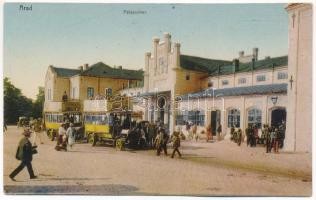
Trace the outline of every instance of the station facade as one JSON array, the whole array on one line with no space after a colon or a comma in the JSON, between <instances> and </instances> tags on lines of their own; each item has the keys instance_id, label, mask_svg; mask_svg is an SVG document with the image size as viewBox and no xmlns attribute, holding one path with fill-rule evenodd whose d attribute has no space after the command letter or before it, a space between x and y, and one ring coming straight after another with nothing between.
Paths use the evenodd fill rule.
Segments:
<instances>
[{"instance_id":1,"label":"station facade","mask_svg":"<svg viewBox=\"0 0 316 200\"><path fill-rule=\"evenodd\" d=\"M289 50L288 55L273 57L267 56L261 57L259 48L254 48L246 55L244 51L236 52L236 57L229 60L223 60L181 54L181 44L172 42L170 33L164 33L163 38L153 38L151 51L144 54L144 71L134 70L127 70L120 68L112 68L102 63L98 63L90 67L86 65L78 69L67 69L50 66L47 72L45 84L45 108L54 101L60 101L64 91L69 95L71 100L82 102L88 99L94 98L98 95L105 95L109 89L118 93L134 97L133 106L134 111L142 111L144 120L152 122L162 121L171 133L177 127L184 128L184 123L190 121L198 125L198 131L205 130L206 124L211 124L214 133L218 125L222 126L222 136L227 139L232 126L245 130L250 125L256 125L260 132L264 124L276 126L284 121L286 125L285 142L284 151L311 151L312 115L312 23L312 6L308 4L289 4L286 9L289 15Z\"/></svg>"}]
</instances>

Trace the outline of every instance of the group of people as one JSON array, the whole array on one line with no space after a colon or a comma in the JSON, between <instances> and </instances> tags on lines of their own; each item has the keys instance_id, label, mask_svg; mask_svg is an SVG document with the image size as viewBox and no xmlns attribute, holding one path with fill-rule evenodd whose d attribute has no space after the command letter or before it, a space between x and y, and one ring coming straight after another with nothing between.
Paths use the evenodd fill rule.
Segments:
<instances>
[{"instance_id":1,"label":"group of people","mask_svg":"<svg viewBox=\"0 0 316 200\"><path fill-rule=\"evenodd\" d=\"M230 137L231 135L230 139L236 143L239 145L237 146L240 146L243 138L241 137L243 136L241 128L235 129L237 128L233 127L231 128Z\"/></svg>"},{"instance_id":2,"label":"group of people","mask_svg":"<svg viewBox=\"0 0 316 200\"><path fill-rule=\"evenodd\" d=\"M285 134L285 125L283 121L279 126L275 126L269 127L268 125L264 125L263 128L262 133L262 137L264 141L264 145L266 146L266 153L271 153L271 152L273 148L274 153L278 153L279 152L279 148L283 148L284 144Z\"/></svg>"},{"instance_id":3,"label":"group of people","mask_svg":"<svg viewBox=\"0 0 316 200\"><path fill-rule=\"evenodd\" d=\"M173 150L171 156L171 158L175 158L174 157L177 152L180 158L182 156L179 150L181 139L180 137L181 131L179 127L176 131L175 130L171 136L171 139L170 137L166 130L161 126L159 126L157 130L157 134L154 141L154 146L156 149L156 155L159 156L160 156L161 152L164 151L164 153L167 157L168 155L167 148L167 144L170 142L172 142L172 146Z\"/></svg>"},{"instance_id":4,"label":"group of people","mask_svg":"<svg viewBox=\"0 0 316 200\"><path fill-rule=\"evenodd\" d=\"M210 123L205 127L206 133L206 142L212 141L213 139L213 135L216 135L216 139L218 142L221 138L222 130L222 125L218 122L216 127L213 130L211 123ZM196 124L192 122L186 121L185 124L185 128L188 133L189 133L188 136L189 139L194 139L196 142L199 138L197 131L197 124Z\"/></svg>"},{"instance_id":5,"label":"group of people","mask_svg":"<svg viewBox=\"0 0 316 200\"><path fill-rule=\"evenodd\" d=\"M65 122L63 123L62 123L58 130L57 140L57 144L55 148L58 151L62 150L67 151L67 146L68 146L72 149L73 146L75 142L75 129L73 123Z\"/></svg>"},{"instance_id":6,"label":"group of people","mask_svg":"<svg viewBox=\"0 0 316 200\"><path fill-rule=\"evenodd\" d=\"M285 134L285 122L283 121L278 125L272 126L266 125L268 124L263 125L263 127L261 136L259 136L259 130L257 126L255 125L249 125L247 129L245 130L247 141L247 146L254 147L256 147L257 144L261 144L266 147L266 153L271 153L272 149L275 153L279 153L279 148L283 148L284 144ZM231 140L235 142L240 146L240 145L243 140L243 135L242 131L239 127L238 130L234 127L232 127L231 130Z\"/></svg>"}]
</instances>

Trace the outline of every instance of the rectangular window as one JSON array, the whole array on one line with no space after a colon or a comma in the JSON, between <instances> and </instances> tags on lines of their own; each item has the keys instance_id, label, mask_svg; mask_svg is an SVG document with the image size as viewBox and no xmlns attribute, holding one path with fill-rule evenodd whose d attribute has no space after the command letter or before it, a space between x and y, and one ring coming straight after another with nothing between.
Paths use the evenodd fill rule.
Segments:
<instances>
[{"instance_id":1,"label":"rectangular window","mask_svg":"<svg viewBox=\"0 0 316 200\"><path fill-rule=\"evenodd\" d=\"M185 76L186 80L190 80L190 74L186 74L186 78Z\"/></svg>"},{"instance_id":2,"label":"rectangular window","mask_svg":"<svg viewBox=\"0 0 316 200\"><path fill-rule=\"evenodd\" d=\"M238 84L245 84L246 82L246 78L239 78L238 80Z\"/></svg>"},{"instance_id":3,"label":"rectangular window","mask_svg":"<svg viewBox=\"0 0 316 200\"><path fill-rule=\"evenodd\" d=\"M228 80L222 80L222 85L228 85L229 84Z\"/></svg>"},{"instance_id":4,"label":"rectangular window","mask_svg":"<svg viewBox=\"0 0 316 200\"><path fill-rule=\"evenodd\" d=\"M112 96L112 89L110 88L105 88L105 96L107 97Z\"/></svg>"},{"instance_id":5,"label":"rectangular window","mask_svg":"<svg viewBox=\"0 0 316 200\"><path fill-rule=\"evenodd\" d=\"M75 99L76 95L75 97L76 93L75 95L76 88L74 86L72 89L72 98Z\"/></svg>"},{"instance_id":6,"label":"rectangular window","mask_svg":"<svg viewBox=\"0 0 316 200\"><path fill-rule=\"evenodd\" d=\"M213 82L211 81L208 82L208 87L213 87Z\"/></svg>"},{"instance_id":7,"label":"rectangular window","mask_svg":"<svg viewBox=\"0 0 316 200\"><path fill-rule=\"evenodd\" d=\"M47 94L47 99L50 100L51 100L51 89L48 89Z\"/></svg>"},{"instance_id":8,"label":"rectangular window","mask_svg":"<svg viewBox=\"0 0 316 200\"><path fill-rule=\"evenodd\" d=\"M205 116L203 111L188 111L188 120L192 122L194 122L192 123L200 126L204 126L204 120Z\"/></svg>"},{"instance_id":9,"label":"rectangular window","mask_svg":"<svg viewBox=\"0 0 316 200\"><path fill-rule=\"evenodd\" d=\"M87 96L88 98L92 98L94 95L94 88L90 87L88 87L87 90Z\"/></svg>"},{"instance_id":10,"label":"rectangular window","mask_svg":"<svg viewBox=\"0 0 316 200\"><path fill-rule=\"evenodd\" d=\"M278 77L279 81L281 79L287 79L288 78L288 74L285 72L278 72Z\"/></svg>"},{"instance_id":11,"label":"rectangular window","mask_svg":"<svg viewBox=\"0 0 316 200\"><path fill-rule=\"evenodd\" d=\"M262 82L266 80L266 76L264 75L258 75L256 79L257 79L257 82Z\"/></svg>"}]
</instances>

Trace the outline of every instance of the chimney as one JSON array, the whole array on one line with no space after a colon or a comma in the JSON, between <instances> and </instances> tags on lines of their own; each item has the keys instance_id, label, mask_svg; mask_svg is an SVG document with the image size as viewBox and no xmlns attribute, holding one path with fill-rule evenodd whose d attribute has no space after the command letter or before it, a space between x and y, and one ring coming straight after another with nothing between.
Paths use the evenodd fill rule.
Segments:
<instances>
[{"instance_id":1,"label":"chimney","mask_svg":"<svg viewBox=\"0 0 316 200\"><path fill-rule=\"evenodd\" d=\"M256 62L258 59L258 50L260 49L256 48L253 48L253 57L255 60Z\"/></svg>"},{"instance_id":2,"label":"chimney","mask_svg":"<svg viewBox=\"0 0 316 200\"><path fill-rule=\"evenodd\" d=\"M155 75L157 72L157 51L159 50L157 50L159 42L159 38L153 38L153 55L154 53L153 57L154 61Z\"/></svg>"},{"instance_id":3,"label":"chimney","mask_svg":"<svg viewBox=\"0 0 316 200\"><path fill-rule=\"evenodd\" d=\"M239 58L245 57L244 56L244 51L239 51Z\"/></svg>"},{"instance_id":4,"label":"chimney","mask_svg":"<svg viewBox=\"0 0 316 200\"><path fill-rule=\"evenodd\" d=\"M150 52L146 52L145 55L145 73L148 74L149 74L149 62L151 55L151 53Z\"/></svg>"},{"instance_id":5,"label":"chimney","mask_svg":"<svg viewBox=\"0 0 316 200\"><path fill-rule=\"evenodd\" d=\"M181 47L180 43L175 43L174 46L174 56L175 60L174 65L175 68L180 67L180 45Z\"/></svg>"},{"instance_id":6,"label":"chimney","mask_svg":"<svg viewBox=\"0 0 316 200\"><path fill-rule=\"evenodd\" d=\"M252 63L251 67L253 71L255 68L255 60L256 62L255 58L252 58L252 62L251 65Z\"/></svg>"},{"instance_id":7,"label":"chimney","mask_svg":"<svg viewBox=\"0 0 316 200\"><path fill-rule=\"evenodd\" d=\"M171 48L171 35L168 33L164 33L164 39L166 52L170 52Z\"/></svg>"},{"instance_id":8,"label":"chimney","mask_svg":"<svg viewBox=\"0 0 316 200\"><path fill-rule=\"evenodd\" d=\"M84 65L83 69L86 70L90 67L89 66L88 64L84 64Z\"/></svg>"},{"instance_id":9,"label":"chimney","mask_svg":"<svg viewBox=\"0 0 316 200\"><path fill-rule=\"evenodd\" d=\"M239 60L238 59L234 59L233 62L233 72L235 72L239 71Z\"/></svg>"}]
</instances>

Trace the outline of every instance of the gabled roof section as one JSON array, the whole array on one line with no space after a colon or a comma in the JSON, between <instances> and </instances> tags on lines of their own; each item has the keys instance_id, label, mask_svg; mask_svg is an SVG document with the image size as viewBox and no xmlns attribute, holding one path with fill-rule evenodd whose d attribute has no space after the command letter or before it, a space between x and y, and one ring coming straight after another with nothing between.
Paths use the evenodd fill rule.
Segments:
<instances>
[{"instance_id":1,"label":"gabled roof section","mask_svg":"<svg viewBox=\"0 0 316 200\"><path fill-rule=\"evenodd\" d=\"M82 76L91 76L98 77L115 78L120 79L139 80L143 80L143 71L141 70L130 70L118 68L113 68L101 62L99 62L95 64L90 66L87 70L85 70L81 73L79 74Z\"/></svg>"},{"instance_id":2,"label":"gabled roof section","mask_svg":"<svg viewBox=\"0 0 316 200\"><path fill-rule=\"evenodd\" d=\"M288 64L288 56L283 56L271 58L267 58L265 59L247 63L239 63L238 67L234 66L233 62L223 60L219 60L209 59L199 57L183 55L180 55L180 65L182 69L197 71L207 73L211 76L220 75L226 75L241 72L256 71L254 70L268 69L276 67L287 66Z\"/></svg>"},{"instance_id":3,"label":"gabled roof section","mask_svg":"<svg viewBox=\"0 0 316 200\"><path fill-rule=\"evenodd\" d=\"M78 69L74 69L62 68L51 66L52 71L56 73L58 75L56 76L63 77L70 77L76 75L80 73L80 70Z\"/></svg>"},{"instance_id":4,"label":"gabled roof section","mask_svg":"<svg viewBox=\"0 0 316 200\"><path fill-rule=\"evenodd\" d=\"M181 100L185 100L197 98L202 98L213 97L214 94L214 97L227 96L234 96L249 95L253 95L274 94L286 94L287 92L287 83L282 83L280 84L276 84L258 85L250 86L238 87L215 89L210 88L206 89L196 92L190 93L180 96Z\"/></svg>"},{"instance_id":5,"label":"gabled roof section","mask_svg":"<svg viewBox=\"0 0 316 200\"><path fill-rule=\"evenodd\" d=\"M197 71L211 74L212 73L217 72L218 68L225 65L229 65L233 63L230 61L221 60L204 58L200 57L185 55L180 55L180 67L184 69L189 70Z\"/></svg>"},{"instance_id":6,"label":"gabled roof section","mask_svg":"<svg viewBox=\"0 0 316 200\"><path fill-rule=\"evenodd\" d=\"M255 70L267 69L276 67L287 66L288 64L288 56L282 56L280 57L268 58L261 60L256 61L253 63L239 63L238 71L237 69L236 72L245 72Z\"/></svg>"}]
</instances>

